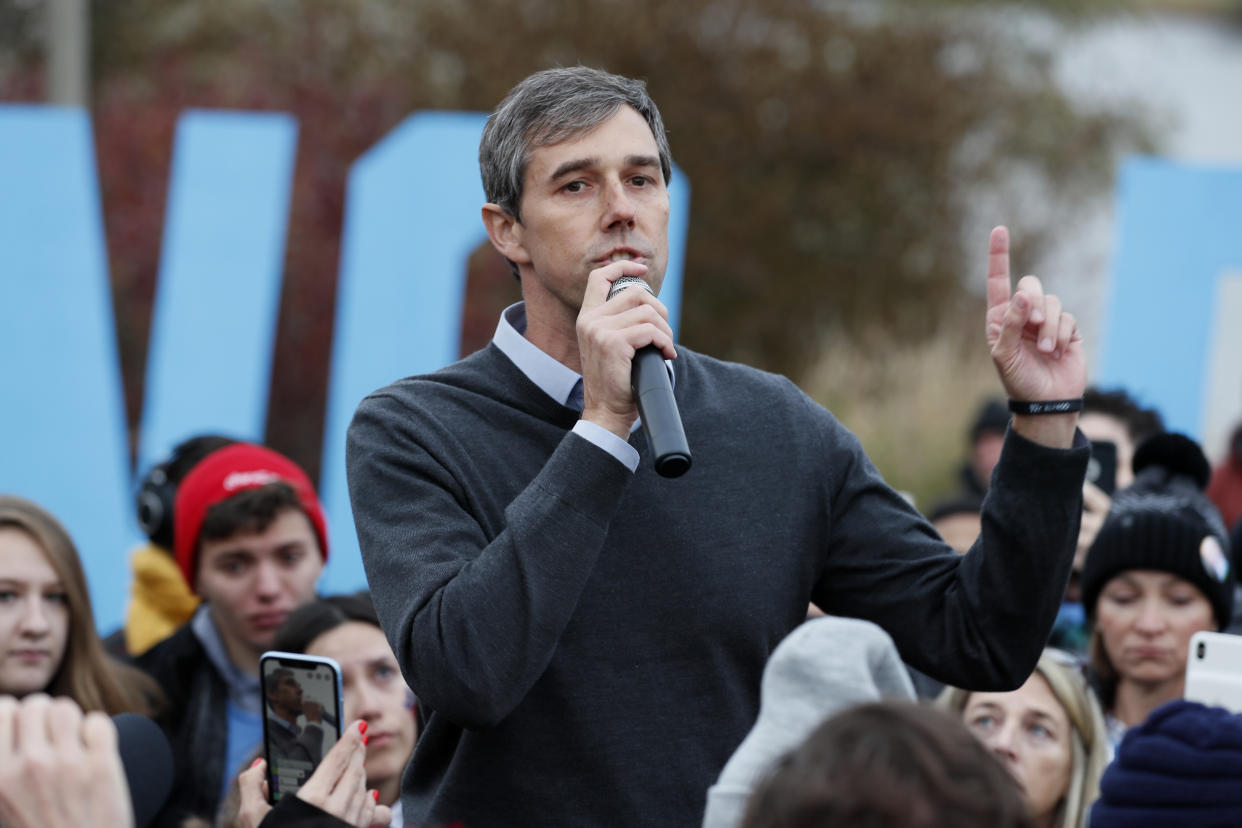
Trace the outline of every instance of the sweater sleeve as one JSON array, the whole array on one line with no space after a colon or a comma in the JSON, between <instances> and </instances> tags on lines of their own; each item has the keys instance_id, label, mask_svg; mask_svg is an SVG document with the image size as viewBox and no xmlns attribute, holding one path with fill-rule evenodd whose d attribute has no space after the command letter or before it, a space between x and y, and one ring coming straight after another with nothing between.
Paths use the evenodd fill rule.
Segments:
<instances>
[{"instance_id":1,"label":"sweater sleeve","mask_svg":"<svg viewBox=\"0 0 1242 828\"><path fill-rule=\"evenodd\" d=\"M408 683L428 706L464 727L477 729L497 724L519 704L549 663L598 558L619 500L632 476L623 464L579 435L568 431L539 471L507 504L489 505L479 501L495 493L460 477L459 454L450 459L454 425L412 411L400 400L377 393L361 403L348 433L347 468L353 509L365 567L376 608ZM510 457L491 457L498 474L509 472Z\"/></svg>"},{"instance_id":2,"label":"sweater sleeve","mask_svg":"<svg viewBox=\"0 0 1242 828\"><path fill-rule=\"evenodd\" d=\"M817 603L829 612L872 620L890 633L906 663L945 683L973 690L1016 688L1030 675L1048 638L1069 576L1082 510L1082 485L1089 453L1088 443L1079 431L1073 449L1057 450L1037 444L1009 431L982 509L982 533L966 556L955 554L916 510L884 483L852 434L844 433L845 448L828 455L846 465L835 471L837 487L831 502L831 536L815 592Z\"/></svg>"}]
</instances>

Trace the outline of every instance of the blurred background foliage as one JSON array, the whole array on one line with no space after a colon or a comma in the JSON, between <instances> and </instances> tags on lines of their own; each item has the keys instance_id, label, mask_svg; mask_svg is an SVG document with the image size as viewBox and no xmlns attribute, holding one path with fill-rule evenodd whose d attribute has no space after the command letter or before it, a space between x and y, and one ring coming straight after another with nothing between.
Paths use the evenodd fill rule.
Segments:
<instances>
[{"instance_id":1,"label":"blurred background foliage","mask_svg":"<svg viewBox=\"0 0 1242 828\"><path fill-rule=\"evenodd\" d=\"M891 482L925 499L950 486L969 418L981 395L1000 391L982 343L982 283L988 226L1004 221L1014 226L1016 266L1032 262L1086 201L1109 191L1118 153L1157 144L1140 110L1075 102L1054 81L1052 55L1023 36L1012 15L1052 15L1058 26L1120 13L1117 2L937 3L827 2L820 0L288 0L94 0L91 4L92 104L129 418L138 419L175 118L188 107L282 110L296 115L301 128L267 440L317 472L346 175L351 162L415 109L490 110L516 81L540 67L582 63L645 79L665 117L675 158L693 186L681 340L693 348L789 375L857 431ZM0 100L40 100L43 2L12 0L0 7ZM488 341L499 308L518 294L506 268L488 248L473 256L463 353Z\"/></svg>"}]
</instances>

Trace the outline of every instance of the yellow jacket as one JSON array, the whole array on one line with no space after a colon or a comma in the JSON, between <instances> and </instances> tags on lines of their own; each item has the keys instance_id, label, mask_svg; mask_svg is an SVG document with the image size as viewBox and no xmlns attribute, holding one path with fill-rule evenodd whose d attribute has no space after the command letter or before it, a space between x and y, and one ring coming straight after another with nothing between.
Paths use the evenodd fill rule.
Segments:
<instances>
[{"instance_id":1,"label":"yellow jacket","mask_svg":"<svg viewBox=\"0 0 1242 828\"><path fill-rule=\"evenodd\" d=\"M190 619L200 602L198 596L191 592L170 552L152 544L148 544L135 550L130 559L134 577L125 628L126 649L132 655L140 654L166 638Z\"/></svg>"}]
</instances>

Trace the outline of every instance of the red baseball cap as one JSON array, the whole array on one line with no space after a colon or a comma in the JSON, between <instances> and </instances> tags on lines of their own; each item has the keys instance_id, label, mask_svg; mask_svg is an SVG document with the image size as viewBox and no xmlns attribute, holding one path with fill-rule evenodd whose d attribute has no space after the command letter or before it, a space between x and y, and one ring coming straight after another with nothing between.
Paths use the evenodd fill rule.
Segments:
<instances>
[{"instance_id":1,"label":"red baseball cap","mask_svg":"<svg viewBox=\"0 0 1242 828\"><path fill-rule=\"evenodd\" d=\"M174 557L188 585L195 587L199 536L207 511L211 506L243 491L259 488L274 482L284 482L293 488L316 533L324 561L328 555L325 517L322 506L307 475L297 464L273 450L252 443L236 443L212 452L194 466L178 486L174 508Z\"/></svg>"}]
</instances>

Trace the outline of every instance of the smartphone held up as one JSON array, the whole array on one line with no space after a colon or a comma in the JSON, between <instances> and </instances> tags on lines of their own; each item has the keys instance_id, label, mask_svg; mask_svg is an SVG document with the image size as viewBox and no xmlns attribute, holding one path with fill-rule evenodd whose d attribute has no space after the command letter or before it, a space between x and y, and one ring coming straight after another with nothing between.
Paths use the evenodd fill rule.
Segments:
<instances>
[{"instance_id":1,"label":"smartphone held up","mask_svg":"<svg viewBox=\"0 0 1242 828\"><path fill-rule=\"evenodd\" d=\"M1242 636L1225 633L1200 631L1191 636L1184 693L1184 698L1213 706L1223 707L1234 713L1242 713Z\"/></svg>"},{"instance_id":2,"label":"smartphone held up","mask_svg":"<svg viewBox=\"0 0 1242 828\"><path fill-rule=\"evenodd\" d=\"M1087 481L1092 483L1109 496L1114 494L1116 487L1117 457L1117 445L1111 441L1091 440L1091 453L1086 476Z\"/></svg>"},{"instance_id":3,"label":"smartphone held up","mask_svg":"<svg viewBox=\"0 0 1242 828\"><path fill-rule=\"evenodd\" d=\"M309 778L324 756L342 735L342 683L340 666L332 659L270 650L261 656L260 672L264 709L264 757L267 763L270 802L274 804L285 796L294 795Z\"/></svg>"}]
</instances>

